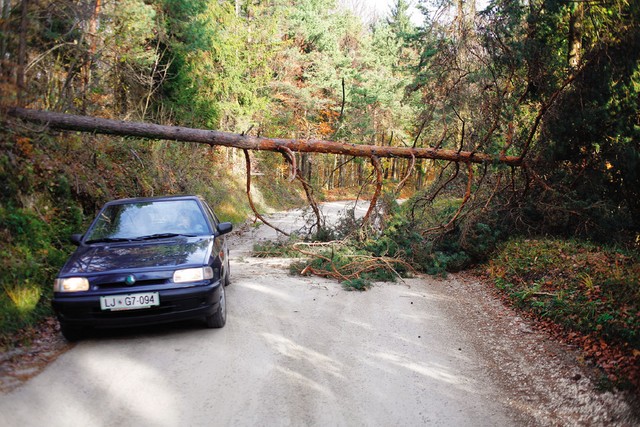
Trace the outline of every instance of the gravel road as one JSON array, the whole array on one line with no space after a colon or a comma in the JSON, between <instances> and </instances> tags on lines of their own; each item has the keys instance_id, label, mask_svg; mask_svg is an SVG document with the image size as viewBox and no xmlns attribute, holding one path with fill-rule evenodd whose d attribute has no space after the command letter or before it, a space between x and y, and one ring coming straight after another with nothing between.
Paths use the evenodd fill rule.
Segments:
<instances>
[{"instance_id":1,"label":"gravel road","mask_svg":"<svg viewBox=\"0 0 640 427\"><path fill-rule=\"evenodd\" d=\"M336 281L288 275L288 260L275 258L263 259L250 257L254 241L276 237L275 231L263 226L249 228L230 237L232 283L227 290L228 318L225 328L211 331L194 322L158 327L101 333L68 349L32 378L0 395L0 426L402 426L635 425L630 406L619 395L595 393L589 372L572 350L550 341L503 305L476 279L458 275L443 279L420 277L396 283L379 283L367 292L347 292ZM279 227L294 227L298 212L270 216ZM333 202L323 208L333 215L345 206Z\"/></svg>"}]
</instances>

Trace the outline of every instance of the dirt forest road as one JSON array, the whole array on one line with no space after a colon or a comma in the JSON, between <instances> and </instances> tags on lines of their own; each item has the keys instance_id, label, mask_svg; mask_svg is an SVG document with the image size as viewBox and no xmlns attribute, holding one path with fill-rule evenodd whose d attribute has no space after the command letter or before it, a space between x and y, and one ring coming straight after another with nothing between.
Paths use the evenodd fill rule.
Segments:
<instances>
[{"instance_id":1,"label":"dirt forest road","mask_svg":"<svg viewBox=\"0 0 640 427\"><path fill-rule=\"evenodd\" d=\"M424 276L396 283L382 283L365 292L347 292L336 281L288 275L288 260L253 258L250 253L255 240L276 237L276 232L262 225L231 236L232 282L227 291L228 322L222 330L208 330L195 323L103 333L73 346L37 375L8 393L0 394L0 426L455 426L634 425L629 406L615 395L593 393L594 385L572 351L550 341L504 306L476 279L454 276L438 280ZM270 216L276 225L292 229L297 212ZM345 205L331 202L323 209L335 213Z\"/></svg>"}]
</instances>

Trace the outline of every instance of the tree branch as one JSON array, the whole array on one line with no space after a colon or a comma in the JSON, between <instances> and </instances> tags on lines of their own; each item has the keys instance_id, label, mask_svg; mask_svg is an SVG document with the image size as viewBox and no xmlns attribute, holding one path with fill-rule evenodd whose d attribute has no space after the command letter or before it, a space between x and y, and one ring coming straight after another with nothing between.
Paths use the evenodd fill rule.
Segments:
<instances>
[{"instance_id":1,"label":"tree branch","mask_svg":"<svg viewBox=\"0 0 640 427\"><path fill-rule=\"evenodd\" d=\"M400 192L411 175L411 174L415 167L415 162L416 160L414 156L412 156L411 161L411 163L408 168L405 177L400 181L395 190L395 194L399 194Z\"/></svg>"},{"instance_id":2,"label":"tree branch","mask_svg":"<svg viewBox=\"0 0 640 427\"><path fill-rule=\"evenodd\" d=\"M289 234L275 226L271 224L267 221L262 216L256 209L252 199L251 192L251 162L249 153L247 149L243 149L244 155L245 155L246 171L247 178L246 179L246 192L247 196L250 206L256 217L266 225L283 234L286 236L289 236Z\"/></svg>"},{"instance_id":3,"label":"tree branch","mask_svg":"<svg viewBox=\"0 0 640 427\"><path fill-rule=\"evenodd\" d=\"M323 223L319 208L313 196L313 190L309 183L303 178L301 173L299 169L296 169L296 177L301 183L305 192L308 201L316 217L316 224L313 225L318 229L320 229Z\"/></svg>"}]
</instances>

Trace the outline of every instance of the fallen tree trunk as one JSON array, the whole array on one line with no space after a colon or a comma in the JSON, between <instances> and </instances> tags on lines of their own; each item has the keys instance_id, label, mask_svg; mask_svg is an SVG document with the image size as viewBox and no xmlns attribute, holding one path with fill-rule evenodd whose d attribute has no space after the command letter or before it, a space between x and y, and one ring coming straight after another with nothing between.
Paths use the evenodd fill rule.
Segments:
<instances>
[{"instance_id":1,"label":"fallen tree trunk","mask_svg":"<svg viewBox=\"0 0 640 427\"><path fill-rule=\"evenodd\" d=\"M257 137L226 132L154 124L139 122L130 122L86 116L75 115L20 108L10 108L8 114L26 121L43 124L55 129L147 138L199 143L207 144L211 146L217 145L244 149L282 152L288 149L295 152L306 152L339 154L362 157L425 159L432 159L468 163L501 163L518 167L522 162L521 157L504 155L496 156L473 152L431 148L423 148L380 146L350 144L321 140L284 139Z\"/></svg>"}]
</instances>

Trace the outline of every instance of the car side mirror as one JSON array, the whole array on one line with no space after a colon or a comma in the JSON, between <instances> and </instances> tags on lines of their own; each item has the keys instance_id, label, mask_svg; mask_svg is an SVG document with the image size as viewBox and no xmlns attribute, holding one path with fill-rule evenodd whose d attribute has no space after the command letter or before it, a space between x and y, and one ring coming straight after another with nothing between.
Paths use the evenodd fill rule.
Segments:
<instances>
[{"instance_id":1,"label":"car side mirror","mask_svg":"<svg viewBox=\"0 0 640 427\"><path fill-rule=\"evenodd\" d=\"M232 223L228 222L224 222L219 224L218 223L216 236L223 235L228 233L232 231L233 227Z\"/></svg>"},{"instance_id":2,"label":"car side mirror","mask_svg":"<svg viewBox=\"0 0 640 427\"><path fill-rule=\"evenodd\" d=\"M70 237L70 242L74 244L75 245L79 246L83 237L83 234L72 234Z\"/></svg>"}]
</instances>

